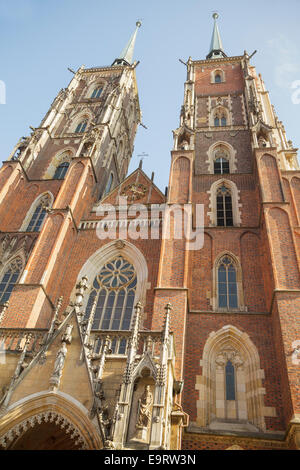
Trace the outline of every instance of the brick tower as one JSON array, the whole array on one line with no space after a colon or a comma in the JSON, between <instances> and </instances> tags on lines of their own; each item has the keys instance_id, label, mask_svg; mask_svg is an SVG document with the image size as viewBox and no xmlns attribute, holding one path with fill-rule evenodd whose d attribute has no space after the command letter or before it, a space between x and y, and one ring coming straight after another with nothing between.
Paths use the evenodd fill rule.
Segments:
<instances>
[{"instance_id":1,"label":"brick tower","mask_svg":"<svg viewBox=\"0 0 300 470\"><path fill-rule=\"evenodd\" d=\"M112 66L78 70L67 88L61 91L41 124L30 137L21 139L0 171L0 314L0 383L4 391L0 401L0 447L7 449L285 449L300 448L299 348L300 342L299 207L300 175L297 154L271 104L261 76L257 74L246 50L242 56L228 57L224 51L217 23L218 14L214 14L214 29L209 53L204 61L189 58L179 128L175 130L168 191L164 196L140 167L126 177L136 131L141 118L132 56L139 23L126 48ZM198 243L192 244L190 234L195 235Z\"/></svg>"},{"instance_id":2,"label":"brick tower","mask_svg":"<svg viewBox=\"0 0 300 470\"><path fill-rule=\"evenodd\" d=\"M237 57L227 57L223 48L217 23L218 14L214 14L214 27L210 50L205 60L188 60L183 106L181 111L180 126L174 133L168 202L204 206L204 244L200 250L185 250L183 240L163 241L159 281L154 304L154 319L156 305L168 299L174 307L172 328L179 343L177 351L181 357L181 373L184 380L182 405L190 420L183 437L182 449L224 449L234 446L250 449L299 447L300 377L300 361L296 358L300 343L299 216L300 176L296 150L287 139L282 122L278 120L261 76L257 74L247 52Z\"/></svg>"}]
</instances>

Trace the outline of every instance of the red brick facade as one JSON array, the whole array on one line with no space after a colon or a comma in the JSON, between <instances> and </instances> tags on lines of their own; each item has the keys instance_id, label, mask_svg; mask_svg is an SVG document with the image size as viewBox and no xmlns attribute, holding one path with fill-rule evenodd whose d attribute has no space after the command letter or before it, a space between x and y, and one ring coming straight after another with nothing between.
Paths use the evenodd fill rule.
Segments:
<instances>
[{"instance_id":1,"label":"red brick facade","mask_svg":"<svg viewBox=\"0 0 300 470\"><path fill-rule=\"evenodd\" d=\"M300 365L293 363L293 342L300 340L300 285L299 262L300 172L296 158L292 170L285 165L285 159L295 151L284 142L282 128L262 97L264 86L245 54L240 57L188 62L188 80L185 85L184 110L173 149L167 200L140 169L125 179L139 117L138 100L133 69L129 67L82 70L78 71L65 93L57 98L41 125L28 140L18 159L5 162L0 172L0 240L3 244L3 253L14 236L26 235L23 270L13 290L1 324L1 328L49 328L55 303L60 296L64 296L62 312L67 308L82 268L93 255L111 241L97 238L95 223L101 222L104 216L97 213L99 196L103 203L116 205L121 194L133 185L145 188L144 195L136 201L146 207L143 217L150 217L150 204L204 204L204 246L197 250L187 250L185 239L163 239L161 219L158 239L129 240L145 259L148 271L147 286L144 295L144 328L158 330L162 328L164 307L169 301L172 305L171 328L174 334L176 355L175 366L177 381L185 381L180 403L191 422L182 435L182 449L223 449L235 444L251 449L294 447L283 442L291 424L300 418ZM205 363L205 348L213 332L218 332L228 325L243 334L256 352L257 375L254 381L249 358L245 368L245 381L238 390L244 390L247 419L220 417L223 409L216 398L222 388L205 374L216 366ZM222 254L233 257L238 278L238 308L220 308L218 302L218 260ZM217 226L214 202L219 181L224 181L232 190L233 226ZM37 197L47 192L52 194L53 202L49 208L40 232L25 232L24 219ZM64 180L53 180L46 174L55 156L66 149L73 151L69 168ZM214 144L222 146L229 152L230 174L214 174ZM256 413L265 425L249 433L238 426L248 421L254 425L249 410L260 400L260 409ZM85 93L94 82L103 84L103 93L98 101L89 99ZM89 123L85 134L76 135L72 127L78 116L87 117ZM215 127L215 109L226 115L226 125ZM237 437L223 436L228 423L237 426ZM111 172L113 176L112 190L105 198L105 188ZM116 116L111 110L116 103L122 104L124 113ZM214 83L214 70L222 70L222 83ZM20 244L19 240L12 248L8 259L12 259ZM210 427L215 419L222 426L218 429ZM267 143L263 149L258 142L262 136ZM115 91L119 85L123 87L121 96ZM202 412L211 417L203 421ZM228 337L230 347L236 343ZM169 226L175 226L172 217Z\"/></svg>"}]
</instances>

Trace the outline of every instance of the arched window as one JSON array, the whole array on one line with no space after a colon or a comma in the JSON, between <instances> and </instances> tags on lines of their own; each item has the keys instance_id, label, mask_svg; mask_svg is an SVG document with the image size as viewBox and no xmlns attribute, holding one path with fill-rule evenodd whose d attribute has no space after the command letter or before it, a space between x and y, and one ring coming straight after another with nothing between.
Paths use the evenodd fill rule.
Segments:
<instances>
[{"instance_id":1,"label":"arched window","mask_svg":"<svg viewBox=\"0 0 300 470\"><path fill-rule=\"evenodd\" d=\"M93 91L91 97L92 98L99 98L101 95L103 88L101 86L97 86Z\"/></svg>"},{"instance_id":2,"label":"arched window","mask_svg":"<svg viewBox=\"0 0 300 470\"><path fill-rule=\"evenodd\" d=\"M235 370L233 365L231 361L229 360L226 365L225 370L226 391L226 399L227 401L236 399L235 396Z\"/></svg>"},{"instance_id":3,"label":"arched window","mask_svg":"<svg viewBox=\"0 0 300 470\"><path fill-rule=\"evenodd\" d=\"M35 210L27 228L28 233L29 232L36 232L40 231L41 226L47 212L43 204L39 204Z\"/></svg>"},{"instance_id":4,"label":"arched window","mask_svg":"<svg viewBox=\"0 0 300 470\"><path fill-rule=\"evenodd\" d=\"M270 409L265 406L265 398L266 390L263 385L264 372L260 367L260 360L258 352L248 335L244 332L231 325L225 325L220 331L210 333L204 346L201 362L202 368L202 374L196 378L196 388L199 392L199 400L197 404L197 424L202 427L207 427L211 430L218 430L223 431L227 429L232 431L234 422L234 430L244 431L246 426L249 432L265 432L266 428L265 416L271 416L272 411L276 415L275 408Z\"/></svg>"},{"instance_id":5,"label":"arched window","mask_svg":"<svg viewBox=\"0 0 300 470\"><path fill-rule=\"evenodd\" d=\"M227 126L228 120L228 113L226 109L222 107L218 107L213 113L213 118L214 126L216 127L223 126Z\"/></svg>"},{"instance_id":6,"label":"arched window","mask_svg":"<svg viewBox=\"0 0 300 470\"><path fill-rule=\"evenodd\" d=\"M85 318L89 317L94 302L96 302L96 308L92 328L99 330L119 330L124 331L130 329L137 284L137 276L133 265L121 256L119 256L104 265L94 280L92 290L89 297L86 311ZM126 339L118 344L118 354L124 354L126 347ZM115 350L115 344L112 344L112 349Z\"/></svg>"},{"instance_id":7,"label":"arched window","mask_svg":"<svg viewBox=\"0 0 300 470\"><path fill-rule=\"evenodd\" d=\"M109 180L108 178L107 184L105 190L105 195L109 193L112 187L113 179L113 173L110 173Z\"/></svg>"},{"instance_id":8,"label":"arched window","mask_svg":"<svg viewBox=\"0 0 300 470\"><path fill-rule=\"evenodd\" d=\"M85 121L80 122L77 126L75 130L75 133L83 133L85 130L87 126L87 120L83 120Z\"/></svg>"},{"instance_id":9,"label":"arched window","mask_svg":"<svg viewBox=\"0 0 300 470\"><path fill-rule=\"evenodd\" d=\"M220 157L221 158L217 158L214 162L214 174L228 174L230 173L229 168L229 162L226 158Z\"/></svg>"},{"instance_id":10,"label":"arched window","mask_svg":"<svg viewBox=\"0 0 300 470\"><path fill-rule=\"evenodd\" d=\"M227 124L227 120L225 116L226 115L222 115L221 120L221 126L226 126Z\"/></svg>"},{"instance_id":11,"label":"arched window","mask_svg":"<svg viewBox=\"0 0 300 470\"><path fill-rule=\"evenodd\" d=\"M223 184L217 191L217 226L233 226L232 198L230 190Z\"/></svg>"},{"instance_id":12,"label":"arched window","mask_svg":"<svg viewBox=\"0 0 300 470\"><path fill-rule=\"evenodd\" d=\"M26 231L31 232L39 232L47 212L47 208L49 208L51 203L51 199L49 194L45 194L43 197L38 200L39 202L35 209L28 225Z\"/></svg>"},{"instance_id":13,"label":"arched window","mask_svg":"<svg viewBox=\"0 0 300 470\"><path fill-rule=\"evenodd\" d=\"M221 76L218 72L215 76L215 83L221 83L222 79L221 80Z\"/></svg>"},{"instance_id":14,"label":"arched window","mask_svg":"<svg viewBox=\"0 0 300 470\"><path fill-rule=\"evenodd\" d=\"M70 163L68 162L64 162L58 166L56 170L53 178L56 179L63 180L65 176L69 167Z\"/></svg>"},{"instance_id":15,"label":"arched window","mask_svg":"<svg viewBox=\"0 0 300 470\"><path fill-rule=\"evenodd\" d=\"M228 256L224 256L221 260L218 267L218 307L221 308L228 308L226 309L238 308L237 283L237 275L236 268L234 262L232 258Z\"/></svg>"},{"instance_id":16,"label":"arched window","mask_svg":"<svg viewBox=\"0 0 300 470\"><path fill-rule=\"evenodd\" d=\"M8 301L12 291L20 276L23 266L22 259L18 258L13 260L4 272L4 274L0 282L0 305Z\"/></svg>"}]
</instances>

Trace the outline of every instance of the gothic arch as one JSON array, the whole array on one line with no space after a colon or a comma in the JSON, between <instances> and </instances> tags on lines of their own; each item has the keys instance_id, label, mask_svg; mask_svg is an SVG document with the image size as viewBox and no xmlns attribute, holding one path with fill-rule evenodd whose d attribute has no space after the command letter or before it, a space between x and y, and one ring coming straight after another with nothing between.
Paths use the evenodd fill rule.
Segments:
<instances>
[{"instance_id":1,"label":"gothic arch","mask_svg":"<svg viewBox=\"0 0 300 470\"><path fill-rule=\"evenodd\" d=\"M45 173L44 178L45 179L52 179L58 166L63 163L67 162L71 162L71 160L75 153L73 148L72 147L68 147L64 149L57 152L53 158Z\"/></svg>"},{"instance_id":2,"label":"gothic arch","mask_svg":"<svg viewBox=\"0 0 300 470\"><path fill-rule=\"evenodd\" d=\"M280 179L277 162L275 157L269 154L263 154L259 161L259 165L264 183L262 187L264 202L283 202L283 196L281 187L280 183Z\"/></svg>"},{"instance_id":3,"label":"gothic arch","mask_svg":"<svg viewBox=\"0 0 300 470\"><path fill-rule=\"evenodd\" d=\"M71 133L75 133L75 131L79 123L85 120L87 120L87 124L86 131L89 126L89 124L94 117L94 115L89 108L85 108L78 113L70 117L70 121L71 121L68 125L66 130L64 131Z\"/></svg>"},{"instance_id":4,"label":"gothic arch","mask_svg":"<svg viewBox=\"0 0 300 470\"><path fill-rule=\"evenodd\" d=\"M101 268L105 263L118 256L121 256L131 263L134 267L137 275L137 287L136 291L135 302L140 301L145 304L148 276L148 270L147 263L142 253L132 244L126 240L115 240L105 245L94 253L86 262L81 269L77 279L77 283L83 276L87 276L89 283L92 283ZM85 296L85 303L87 301L88 296Z\"/></svg>"},{"instance_id":5,"label":"gothic arch","mask_svg":"<svg viewBox=\"0 0 300 470\"><path fill-rule=\"evenodd\" d=\"M245 309L244 300L243 282L242 273L242 269L240 261L238 257L231 252L225 251L219 253L214 262L213 269L213 283L212 300L213 310L219 310L218 303L218 268L221 261L225 256L227 256L232 259L236 269L237 296L238 304L238 309L242 311Z\"/></svg>"},{"instance_id":6,"label":"gothic arch","mask_svg":"<svg viewBox=\"0 0 300 470\"><path fill-rule=\"evenodd\" d=\"M220 83L226 82L225 81L225 74L224 70L220 69L216 69L211 72L211 83L218 83L215 81L216 75L218 75L219 74L221 78L221 82L218 82Z\"/></svg>"},{"instance_id":7,"label":"gothic arch","mask_svg":"<svg viewBox=\"0 0 300 470\"><path fill-rule=\"evenodd\" d=\"M218 105L214 107L211 109L209 123L210 127L216 127L215 125L215 119L217 116L220 120L220 123L218 127L226 127L221 125L221 118L224 117L226 118L226 125L227 127L232 125L232 119L231 114L228 108L222 105Z\"/></svg>"},{"instance_id":8,"label":"gothic arch","mask_svg":"<svg viewBox=\"0 0 300 470\"><path fill-rule=\"evenodd\" d=\"M189 199L190 193L189 189L190 183L190 171L191 163L190 159L184 156L178 156L172 164L171 170L170 193L170 202L180 204L187 203ZM178 183L180 180L180 184Z\"/></svg>"},{"instance_id":9,"label":"gothic arch","mask_svg":"<svg viewBox=\"0 0 300 470\"><path fill-rule=\"evenodd\" d=\"M231 173L233 173L237 171L236 161L236 157L237 151L227 142L223 141L219 141L211 145L207 152L208 158L209 159L205 162L208 163L208 169L209 173L214 174L214 162L216 158L216 154L219 148L225 152L229 161L230 174Z\"/></svg>"},{"instance_id":10,"label":"gothic arch","mask_svg":"<svg viewBox=\"0 0 300 470\"><path fill-rule=\"evenodd\" d=\"M209 204L210 212L208 212L208 217L209 215L211 221L210 226L217 226L217 217L216 202L217 192L219 188L224 184L228 188L230 189L231 193L232 200L233 222L233 226L241 226L241 215L240 211L241 205L239 202L239 195L240 191L237 188L235 183L228 179L222 178L223 179L216 180L211 186L210 190L208 191L210 203Z\"/></svg>"},{"instance_id":11,"label":"gothic arch","mask_svg":"<svg viewBox=\"0 0 300 470\"><path fill-rule=\"evenodd\" d=\"M226 325L218 331L210 333L203 350L203 355L200 364L202 368L202 375L198 379L196 387L199 391L199 399L197 403L197 424L214 429L241 429L254 432L266 430L266 426L264 416L275 416L275 410L264 407L264 398L265 390L263 386L264 371L260 367L260 358L256 347L248 335L232 325ZM227 403L225 392L225 372L224 367L228 360L233 363L236 373L236 396L232 403Z\"/></svg>"},{"instance_id":12,"label":"gothic arch","mask_svg":"<svg viewBox=\"0 0 300 470\"><path fill-rule=\"evenodd\" d=\"M90 99L92 94L95 89L101 86L103 88L102 91L102 95L107 85L107 81L103 78L98 77L98 78L89 83L87 90L84 91L84 98L89 99Z\"/></svg>"},{"instance_id":13,"label":"gothic arch","mask_svg":"<svg viewBox=\"0 0 300 470\"><path fill-rule=\"evenodd\" d=\"M49 191L48 191L41 194L35 199L26 215L20 228L19 231L22 232L26 231L29 223L36 209L39 205L40 203L44 202L47 207L52 207L54 199L54 198L53 194Z\"/></svg>"},{"instance_id":14,"label":"gothic arch","mask_svg":"<svg viewBox=\"0 0 300 470\"><path fill-rule=\"evenodd\" d=\"M9 300L10 294L5 294L3 300L3 293L4 295L8 286L12 286L14 287L16 283L20 282L20 280L23 271L26 264L26 258L25 253L23 249L20 249L17 254L13 254L10 259L7 260L0 270L0 279L2 287L0 293L0 303L4 303L5 301ZM12 273L9 279L4 282L3 277L7 277L4 275L9 272ZM19 273L17 279L14 279L17 272ZM8 299L4 298L8 296Z\"/></svg>"},{"instance_id":15,"label":"gothic arch","mask_svg":"<svg viewBox=\"0 0 300 470\"><path fill-rule=\"evenodd\" d=\"M54 422L66 431L74 441L77 441L81 449L99 449L103 447L97 430L95 426L90 420L88 416L88 411L82 404L72 397L59 391L55 393L47 391L43 391L29 396L10 406L7 412L0 420L0 444L5 449L9 448L16 438L23 435L27 429L40 425L41 423Z\"/></svg>"}]
</instances>

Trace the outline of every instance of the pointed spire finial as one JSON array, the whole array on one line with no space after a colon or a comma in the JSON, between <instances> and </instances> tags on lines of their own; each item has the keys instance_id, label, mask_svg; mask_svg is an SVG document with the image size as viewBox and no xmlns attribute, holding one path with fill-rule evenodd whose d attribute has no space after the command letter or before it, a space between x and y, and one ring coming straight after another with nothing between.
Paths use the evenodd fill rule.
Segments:
<instances>
[{"instance_id":1,"label":"pointed spire finial","mask_svg":"<svg viewBox=\"0 0 300 470\"><path fill-rule=\"evenodd\" d=\"M227 56L224 52L222 43L221 38L218 27L217 20L219 18L219 14L215 11L212 16L214 20L214 27L211 42L210 49L209 53L206 58L209 59L216 59L224 57L228 57Z\"/></svg>"},{"instance_id":2,"label":"pointed spire finial","mask_svg":"<svg viewBox=\"0 0 300 470\"><path fill-rule=\"evenodd\" d=\"M117 65L130 66L132 63L135 44L137 33L142 24L140 20L139 19L136 23L136 28L125 48L123 50L119 57L113 62L112 66L119 66Z\"/></svg>"}]
</instances>

